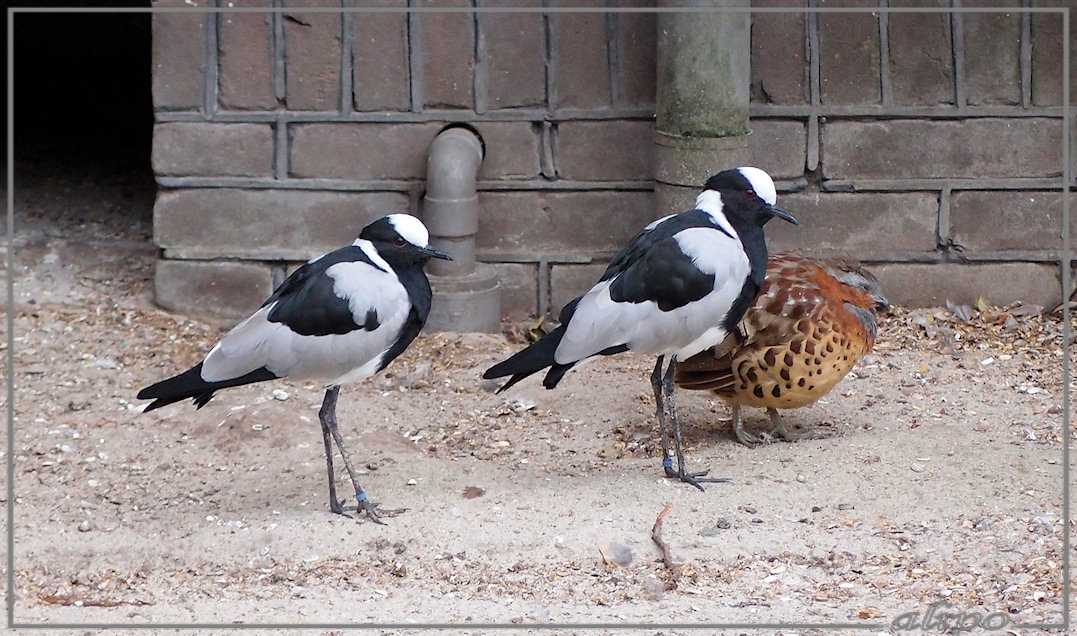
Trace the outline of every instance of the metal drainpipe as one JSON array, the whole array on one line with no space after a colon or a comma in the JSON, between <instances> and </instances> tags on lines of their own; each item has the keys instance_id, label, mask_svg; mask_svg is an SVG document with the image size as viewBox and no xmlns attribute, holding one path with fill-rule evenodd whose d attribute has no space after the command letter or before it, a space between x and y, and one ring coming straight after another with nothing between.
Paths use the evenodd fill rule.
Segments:
<instances>
[{"instance_id":1,"label":"metal drainpipe","mask_svg":"<svg viewBox=\"0 0 1077 636\"><path fill-rule=\"evenodd\" d=\"M423 200L423 220L430 232L430 245L451 254L453 261L433 260L427 265L434 296L426 327L429 331L496 332L500 330L500 297L499 278L493 267L475 262L475 249L479 210L476 179L485 153L484 143L478 132L469 126L448 125L436 136L428 152L426 193Z\"/></svg>"},{"instance_id":2,"label":"metal drainpipe","mask_svg":"<svg viewBox=\"0 0 1077 636\"><path fill-rule=\"evenodd\" d=\"M657 19L657 49L655 161L655 197L656 215L661 216L690 209L699 190L708 177L722 170L747 164L748 114L750 79L750 14L746 12L710 11L683 13L660 13ZM745 8L750 6L749 0L658 0L658 7Z\"/></svg>"}]
</instances>

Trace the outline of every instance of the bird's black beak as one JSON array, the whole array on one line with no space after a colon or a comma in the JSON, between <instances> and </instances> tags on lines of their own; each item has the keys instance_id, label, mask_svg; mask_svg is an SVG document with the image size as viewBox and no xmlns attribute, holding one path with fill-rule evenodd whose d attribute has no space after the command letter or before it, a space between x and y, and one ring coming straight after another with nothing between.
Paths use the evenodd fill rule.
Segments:
<instances>
[{"instance_id":1,"label":"bird's black beak","mask_svg":"<svg viewBox=\"0 0 1077 636\"><path fill-rule=\"evenodd\" d=\"M452 257L448 254L442 251L435 249L431 247L425 247L420 250L424 255L432 258L436 258L444 260L453 261Z\"/></svg>"},{"instance_id":2,"label":"bird's black beak","mask_svg":"<svg viewBox=\"0 0 1077 636\"><path fill-rule=\"evenodd\" d=\"M774 216L789 222L795 225L799 225L798 220L790 213L774 205L767 205L769 212Z\"/></svg>"}]
</instances>

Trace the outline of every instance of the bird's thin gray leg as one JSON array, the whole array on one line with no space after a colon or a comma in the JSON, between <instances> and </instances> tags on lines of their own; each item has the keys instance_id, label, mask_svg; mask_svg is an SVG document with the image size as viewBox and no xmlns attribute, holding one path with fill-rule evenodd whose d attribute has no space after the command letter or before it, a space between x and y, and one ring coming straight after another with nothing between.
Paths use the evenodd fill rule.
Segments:
<instances>
[{"instance_id":1,"label":"bird's thin gray leg","mask_svg":"<svg viewBox=\"0 0 1077 636\"><path fill-rule=\"evenodd\" d=\"M659 356L651 376L651 380L656 406L656 417L658 421L662 450L662 463L666 475L673 477L678 476L672 467L672 461L670 453L667 423L667 413L664 400L663 377L664 356Z\"/></svg>"},{"instance_id":2,"label":"bird's thin gray leg","mask_svg":"<svg viewBox=\"0 0 1077 636\"><path fill-rule=\"evenodd\" d=\"M329 495L329 503L331 512L345 516L342 503L338 499L336 494L335 475L333 460L332 436L327 422L329 418L335 419L335 406L339 387L335 387L327 392L319 413L319 418L322 429L328 475Z\"/></svg>"},{"instance_id":3,"label":"bird's thin gray leg","mask_svg":"<svg viewBox=\"0 0 1077 636\"><path fill-rule=\"evenodd\" d=\"M340 452L343 463L353 485L357 502L357 511L362 510L374 522L383 524L378 515L377 505L370 501L358 482L352 467L350 458L338 429L335 408L340 386L334 386L327 389L319 415L324 430L328 430ZM330 491L331 501L335 501L336 496L332 471L331 453L327 451L327 465L330 471ZM331 510L336 513L343 514L342 509L338 502L338 509L334 510L331 503Z\"/></svg>"},{"instance_id":4,"label":"bird's thin gray leg","mask_svg":"<svg viewBox=\"0 0 1077 636\"><path fill-rule=\"evenodd\" d=\"M677 362L675 354L671 358L662 383L664 405L666 410L666 415L670 422L673 434L674 449L677 457L677 468L672 473L667 469L667 475L681 480L694 486L703 492L704 489L700 482L715 483L732 481L728 478L706 477L710 470L706 470L696 473L688 473L685 469L685 460L681 440L679 420L673 395L675 370Z\"/></svg>"}]
</instances>

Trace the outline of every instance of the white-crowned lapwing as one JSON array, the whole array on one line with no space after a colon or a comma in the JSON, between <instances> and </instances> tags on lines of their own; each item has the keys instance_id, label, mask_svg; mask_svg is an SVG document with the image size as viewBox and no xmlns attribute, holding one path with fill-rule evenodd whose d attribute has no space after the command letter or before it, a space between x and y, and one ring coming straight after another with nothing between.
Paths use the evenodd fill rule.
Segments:
<instances>
[{"instance_id":1,"label":"white-crowned lapwing","mask_svg":"<svg viewBox=\"0 0 1077 636\"><path fill-rule=\"evenodd\" d=\"M733 331L762 288L768 253L762 227L774 215L795 224L796 218L776 206L776 189L770 176L758 168L747 167L722 171L708 179L692 210L657 220L642 230L616 255L597 284L561 309L558 327L533 344L484 372L484 378L512 377L498 392L549 366L543 385L552 389L574 365L589 358L632 350L658 356L651 378L662 441L664 473L701 488L699 481L728 481L686 471L673 392L676 362L717 344ZM670 454L667 426L671 427L678 465L674 471ZM663 373L665 358L670 362Z\"/></svg>"},{"instance_id":2,"label":"white-crowned lapwing","mask_svg":"<svg viewBox=\"0 0 1077 636\"><path fill-rule=\"evenodd\" d=\"M392 214L367 225L353 244L311 260L287 277L259 309L225 335L199 364L185 372L139 391L139 399L154 399L145 412L189 398L201 409L219 389L280 378L324 380L328 387L319 413L328 469L330 510L343 515L344 507L336 495L331 439L335 440L352 483L359 509L378 522L378 508L360 487L336 424L336 403L340 385L373 376L404 351L422 329L431 307L431 288L423 267L430 258L451 259L446 253L428 247L428 231L419 219L406 214Z\"/></svg>"}]
</instances>

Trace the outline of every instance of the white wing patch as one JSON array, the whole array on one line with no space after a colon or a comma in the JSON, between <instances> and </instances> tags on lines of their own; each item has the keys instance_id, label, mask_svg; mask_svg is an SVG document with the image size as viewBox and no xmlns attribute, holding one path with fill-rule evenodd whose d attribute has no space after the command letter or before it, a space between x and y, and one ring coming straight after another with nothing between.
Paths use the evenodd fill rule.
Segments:
<instances>
[{"instance_id":1,"label":"white wing patch","mask_svg":"<svg viewBox=\"0 0 1077 636\"><path fill-rule=\"evenodd\" d=\"M684 359L720 342L728 335L720 323L741 290L750 270L750 265L738 239L728 237L717 230L692 227L675 235L679 245L691 256L700 269L715 276L714 290L699 300L669 311L661 311L653 300L637 303L613 302L608 288L616 278L598 283L581 298L554 355L555 360L562 364L583 360L611 347L625 344L630 350L653 355L675 355Z\"/></svg>"},{"instance_id":2,"label":"white wing patch","mask_svg":"<svg viewBox=\"0 0 1077 636\"><path fill-rule=\"evenodd\" d=\"M659 225L665 221L676 216L671 214L660 218L653 221L644 227L643 232L648 232L654 229Z\"/></svg>"},{"instance_id":3,"label":"white wing patch","mask_svg":"<svg viewBox=\"0 0 1077 636\"><path fill-rule=\"evenodd\" d=\"M355 322L362 326L369 309L378 311L379 322L389 318L386 314L392 314L394 308L403 309L405 317L411 306L407 293L392 270L386 265L387 272L379 271L364 262L339 262L326 269L325 274L334 280L333 292L336 296L347 301Z\"/></svg>"},{"instance_id":4,"label":"white wing patch","mask_svg":"<svg viewBox=\"0 0 1077 636\"><path fill-rule=\"evenodd\" d=\"M283 324L269 321L268 316L277 303L263 308L231 330L210 352L203 363L202 378L211 382L239 377L262 367L281 377L324 380L333 385L356 381L370 376L376 371L384 354L394 342L410 311L411 305L406 292L390 268L388 272L379 271L364 262L338 262L324 272L334 280L334 294L347 301L356 323L362 325L369 310L376 310L380 325L372 331L360 329L344 334L316 335L300 335ZM371 245L369 254L377 255Z\"/></svg>"}]
</instances>

